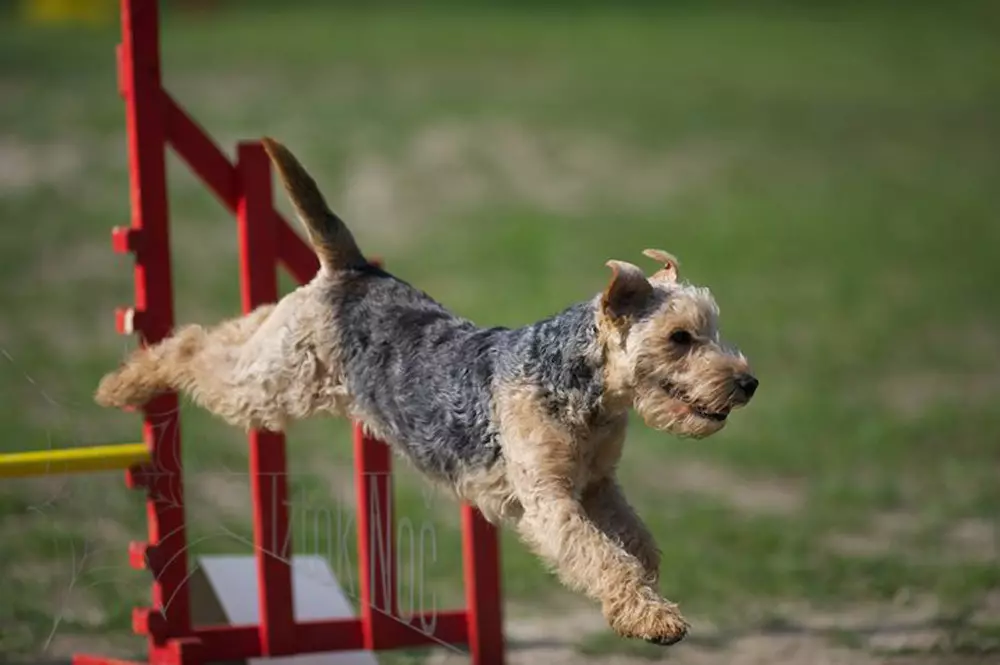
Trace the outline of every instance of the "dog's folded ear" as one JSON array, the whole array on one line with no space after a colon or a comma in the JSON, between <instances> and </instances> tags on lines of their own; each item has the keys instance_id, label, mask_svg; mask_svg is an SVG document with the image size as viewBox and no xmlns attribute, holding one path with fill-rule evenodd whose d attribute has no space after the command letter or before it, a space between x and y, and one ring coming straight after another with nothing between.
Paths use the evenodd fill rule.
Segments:
<instances>
[{"instance_id":1,"label":"dog's folded ear","mask_svg":"<svg viewBox=\"0 0 1000 665\"><path fill-rule=\"evenodd\" d=\"M676 258L671 254L663 250L655 249L644 249L643 255L663 264L662 268L651 276L649 280L669 282L672 283L677 281L679 274L679 264Z\"/></svg>"},{"instance_id":2,"label":"dog's folded ear","mask_svg":"<svg viewBox=\"0 0 1000 665\"><path fill-rule=\"evenodd\" d=\"M654 289L640 268L628 262L615 260L610 260L605 263L612 271L612 276L602 295L601 304L605 314L613 320L623 319L628 317L642 308Z\"/></svg>"}]
</instances>

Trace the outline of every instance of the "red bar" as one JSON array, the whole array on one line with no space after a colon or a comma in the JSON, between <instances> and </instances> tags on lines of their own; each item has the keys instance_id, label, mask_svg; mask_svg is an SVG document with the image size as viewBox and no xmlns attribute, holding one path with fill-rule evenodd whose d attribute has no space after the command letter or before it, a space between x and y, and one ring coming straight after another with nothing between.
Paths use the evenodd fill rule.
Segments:
<instances>
[{"instance_id":1,"label":"red bar","mask_svg":"<svg viewBox=\"0 0 1000 665\"><path fill-rule=\"evenodd\" d=\"M264 657L295 653L292 587L289 562L291 553L289 524L287 510L287 477L284 438L281 433L255 429L249 433L255 552L258 567L259 587L261 652ZM238 171L241 196L237 208L242 306L245 314L259 306L277 300L275 218L272 212L270 162L262 146L256 143L241 143L238 147Z\"/></svg>"},{"instance_id":2,"label":"red bar","mask_svg":"<svg viewBox=\"0 0 1000 665\"><path fill-rule=\"evenodd\" d=\"M72 655L72 665L142 665L141 663L100 656L95 656L77 653Z\"/></svg>"},{"instance_id":3,"label":"red bar","mask_svg":"<svg viewBox=\"0 0 1000 665\"><path fill-rule=\"evenodd\" d=\"M420 627L420 615L411 618L409 624L396 617L383 617L387 619L379 624L379 650L397 649L425 645L454 645L467 643L468 628L464 611L440 612L435 616L425 616L428 623L436 623L432 632L426 633Z\"/></svg>"},{"instance_id":4,"label":"red bar","mask_svg":"<svg viewBox=\"0 0 1000 665\"><path fill-rule=\"evenodd\" d=\"M257 625L228 626L224 625L200 627L195 630L195 635L201 642L205 662L237 661L261 657L261 645L259 637L259 629Z\"/></svg>"},{"instance_id":5,"label":"red bar","mask_svg":"<svg viewBox=\"0 0 1000 665\"><path fill-rule=\"evenodd\" d=\"M399 622L396 599L396 569L393 532L391 473L391 456L387 445L365 433L360 423L354 423L354 445L358 533L360 596L360 609L364 632L365 648L371 650L383 648L387 633Z\"/></svg>"},{"instance_id":6,"label":"red bar","mask_svg":"<svg viewBox=\"0 0 1000 665\"><path fill-rule=\"evenodd\" d=\"M423 645L464 644L467 640L467 626L465 611L451 611L423 617L427 624L434 623L434 630L427 634L420 629L421 619L419 615L412 617L408 624L392 618L384 627L386 633L378 635L383 649L395 649ZM300 622L295 627L296 653L301 654L364 649L363 620L355 618ZM260 645L257 635L258 627L254 625L210 626L195 629L195 635L201 643L201 648L205 662L214 662L257 658L261 656Z\"/></svg>"},{"instance_id":7,"label":"red bar","mask_svg":"<svg viewBox=\"0 0 1000 665\"><path fill-rule=\"evenodd\" d=\"M240 272L242 305L244 313L248 313L260 305L275 302L278 297L276 269L276 220L272 208L272 183L269 158L260 143L240 143L238 147L238 164L237 169L240 194L237 203L238 236L240 253Z\"/></svg>"},{"instance_id":8,"label":"red bar","mask_svg":"<svg viewBox=\"0 0 1000 665\"><path fill-rule=\"evenodd\" d=\"M239 204L239 177L237 171L216 144L167 92L163 90L162 94L166 115L167 136L171 145L189 166L230 211L235 213Z\"/></svg>"},{"instance_id":9,"label":"red bar","mask_svg":"<svg viewBox=\"0 0 1000 665\"><path fill-rule=\"evenodd\" d=\"M496 529L473 506L462 504L463 557L468 625L468 641L473 663L477 665L502 665L504 658L499 555L500 551Z\"/></svg>"},{"instance_id":10,"label":"red bar","mask_svg":"<svg viewBox=\"0 0 1000 665\"><path fill-rule=\"evenodd\" d=\"M174 322L165 160L165 133L160 76L158 20L158 3L135 0L121 0L122 41L120 52L121 86L125 92L132 226L144 238L144 251L137 254L134 272L135 309L143 315L134 319L134 329L143 345L155 344L170 334ZM147 503L149 544L157 549L167 563L153 581L152 600L156 612L164 612L164 637L182 636L189 633L191 628L187 582L186 538L182 487L178 403L175 395L163 395L144 406L143 436L151 452L151 464L160 475L150 488Z\"/></svg>"},{"instance_id":11,"label":"red bar","mask_svg":"<svg viewBox=\"0 0 1000 665\"><path fill-rule=\"evenodd\" d=\"M364 648L363 628L361 619L352 618L320 621L308 621L297 624L296 629L296 648L298 653L310 653L332 651L359 650Z\"/></svg>"},{"instance_id":12,"label":"red bar","mask_svg":"<svg viewBox=\"0 0 1000 665\"><path fill-rule=\"evenodd\" d=\"M129 93L126 99L126 123L130 169L130 191L133 228L141 232L154 249L144 257L139 257L135 269L136 308L147 313L147 321L140 333L143 343L154 343L168 336L173 324L172 280L169 253L168 204L167 200L164 144L165 132L160 90L157 3L124 0L122 6L123 38L123 68L129 83Z\"/></svg>"},{"instance_id":13,"label":"red bar","mask_svg":"<svg viewBox=\"0 0 1000 665\"><path fill-rule=\"evenodd\" d=\"M164 102L167 109L167 131L172 146L191 168L230 211L236 212L239 201L238 174L220 149L195 121L167 93L163 92ZM311 280L319 269L318 260L310 247L294 232L285 219L274 210L272 205L271 211L276 218L277 257L300 284Z\"/></svg>"},{"instance_id":14,"label":"red bar","mask_svg":"<svg viewBox=\"0 0 1000 665\"><path fill-rule=\"evenodd\" d=\"M140 251L142 234L140 230L129 227L119 227L112 228L112 244L113 250L117 253L124 254L130 252L135 252Z\"/></svg>"},{"instance_id":15,"label":"red bar","mask_svg":"<svg viewBox=\"0 0 1000 665\"><path fill-rule=\"evenodd\" d=\"M164 637L178 637L190 633L188 572L185 515L178 411L179 405L175 394L166 394L153 399L145 408L144 438L152 453L151 468L147 492L148 546L155 549L162 565L153 579L153 608L166 613Z\"/></svg>"},{"instance_id":16,"label":"red bar","mask_svg":"<svg viewBox=\"0 0 1000 665\"><path fill-rule=\"evenodd\" d=\"M282 434L255 429L249 433L251 481L255 551L258 573L261 656L274 656L295 653L291 637L293 624L291 575L288 563L291 551L286 503L287 479L284 469L285 463L284 440Z\"/></svg>"},{"instance_id":17,"label":"red bar","mask_svg":"<svg viewBox=\"0 0 1000 665\"><path fill-rule=\"evenodd\" d=\"M204 662L201 642L195 638L187 637L170 639L163 647L152 650L150 654L150 665L199 665Z\"/></svg>"},{"instance_id":18,"label":"red bar","mask_svg":"<svg viewBox=\"0 0 1000 665\"><path fill-rule=\"evenodd\" d=\"M314 252L292 229L286 221L275 213L281 221L277 226L277 241L279 258L292 275L298 282L303 284L311 281L319 269L319 262Z\"/></svg>"},{"instance_id":19,"label":"red bar","mask_svg":"<svg viewBox=\"0 0 1000 665\"><path fill-rule=\"evenodd\" d=\"M383 615L386 620L380 627L378 637L380 650L395 649L422 645L461 644L467 641L466 613L462 611L452 611L429 615L415 615L407 622L402 619ZM331 620L304 622L297 626L296 639L299 653L305 653L364 649L363 619L338 619ZM431 632L421 630L421 619L435 626Z\"/></svg>"},{"instance_id":20,"label":"red bar","mask_svg":"<svg viewBox=\"0 0 1000 665\"><path fill-rule=\"evenodd\" d=\"M135 607L132 613L132 629L135 634L150 637L152 642L156 644L161 644L165 643L167 638L165 634L166 626L166 621L161 613L157 608L143 607Z\"/></svg>"},{"instance_id":21,"label":"red bar","mask_svg":"<svg viewBox=\"0 0 1000 665\"><path fill-rule=\"evenodd\" d=\"M150 566L147 560L147 554L150 550L148 543L137 541L130 541L128 548L128 555L130 566L136 570L143 570Z\"/></svg>"},{"instance_id":22,"label":"red bar","mask_svg":"<svg viewBox=\"0 0 1000 665\"><path fill-rule=\"evenodd\" d=\"M361 622L359 618L301 622L295 626L296 653L304 653L361 649L363 644ZM227 626L226 625L201 627L196 630L196 635L202 641L206 661L212 662L242 660L261 657L261 647L258 637L258 625Z\"/></svg>"}]
</instances>

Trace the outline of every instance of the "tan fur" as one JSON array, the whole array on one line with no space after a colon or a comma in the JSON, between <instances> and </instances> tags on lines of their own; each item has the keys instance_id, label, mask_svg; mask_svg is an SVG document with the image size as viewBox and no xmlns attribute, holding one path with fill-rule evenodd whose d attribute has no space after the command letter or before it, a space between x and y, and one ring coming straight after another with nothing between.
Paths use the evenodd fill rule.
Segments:
<instances>
[{"instance_id":1,"label":"tan fur","mask_svg":"<svg viewBox=\"0 0 1000 665\"><path fill-rule=\"evenodd\" d=\"M663 264L662 268L649 278L650 281L659 281L673 283L677 281L679 274L679 264L676 258L671 254L663 250L657 249L645 249L642 254Z\"/></svg>"},{"instance_id":2,"label":"tan fur","mask_svg":"<svg viewBox=\"0 0 1000 665\"><path fill-rule=\"evenodd\" d=\"M682 638L688 627L674 604L662 598L654 588L656 575L649 569L658 563L651 537L607 476L588 488L592 469L586 461L601 458L595 453L605 441L580 441L541 412L537 393L529 386L507 388L500 396L500 412L508 479L524 510L516 525L519 533L536 554L549 564L565 585L599 601L610 626L621 636L668 642Z\"/></svg>"},{"instance_id":3,"label":"tan fur","mask_svg":"<svg viewBox=\"0 0 1000 665\"><path fill-rule=\"evenodd\" d=\"M508 479L506 461L500 461L488 470L476 470L463 473L459 482L452 488L458 498L476 506L487 520L498 525L504 522L515 522L523 516L523 508Z\"/></svg>"},{"instance_id":4,"label":"tan fur","mask_svg":"<svg viewBox=\"0 0 1000 665\"><path fill-rule=\"evenodd\" d=\"M626 499L615 476L606 476L585 489L582 500L583 506L589 517L599 529L621 543L623 548L637 558L642 565L651 586L655 587L659 579L660 551L651 533Z\"/></svg>"},{"instance_id":5,"label":"tan fur","mask_svg":"<svg viewBox=\"0 0 1000 665\"><path fill-rule=\"evenodd\" d=\"M278 171L282 182L300 220L306 229L323 269L331 271L365 265L365 260L350 230L330 209L313 179L297 159L285 146L266 136L261 142Z\"/></svg>"},{"instance_id":6,"label":"tan fur","mask_svg":"<svg viewBox=\"0 0 1000 665\"><path fill-rule=\"evenodd\" d=\"M280 431L292 420L305 418L320 412L342 415L350 403L338 369L337 344L334 332L324 325L326 308L321 298L320 280L329 279L321 275L313 282L294 291L275 305L262 306L250 314L227 321L211 328L195 325L183 326L171 337L156 345L138 350L116 371L104 376L98 387L94 400L103 407L139 407L157 393L167 391L184 391L190 395L194 403L224 419L229 424L246 429L258 428Z\"/></svg>"}]
</instances>

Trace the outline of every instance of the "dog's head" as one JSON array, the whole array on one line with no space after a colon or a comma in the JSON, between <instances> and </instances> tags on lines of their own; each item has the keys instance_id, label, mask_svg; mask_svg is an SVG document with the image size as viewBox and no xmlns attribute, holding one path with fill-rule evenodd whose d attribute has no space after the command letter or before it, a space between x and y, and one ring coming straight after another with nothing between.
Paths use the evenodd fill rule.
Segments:
<instances>
[{"instance_id":1,"label":"dog's head","mask_svg":"<svg viewBox=\"0 0 1000 665\"><path fill-rule=\"evenodd\" d=\"M663 266L648 278L638 266L622 261L607 261L613 275L599 299L598 325L607 353L608 381L631 398L632 405L649 426L682 436L701 438L723 429L731 411L748 403L759 385L741 351L723 344L718 329L719 308L709 290L679 281L677 260L665 251L648 249L643 253Z\"/></svg>"}]
</instances>

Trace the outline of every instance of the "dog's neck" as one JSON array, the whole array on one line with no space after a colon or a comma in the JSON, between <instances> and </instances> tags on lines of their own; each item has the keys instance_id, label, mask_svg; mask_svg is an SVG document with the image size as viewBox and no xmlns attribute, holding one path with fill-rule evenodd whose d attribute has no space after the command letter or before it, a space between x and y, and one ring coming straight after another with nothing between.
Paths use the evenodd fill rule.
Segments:
<instances>
[{"instance_id":1,"label":"dog's neck","mask_svg":"<svg viewBox=\"0 0 1000 665\"><path fill-rule=\"evenodd\" d=\"M602 315L599 295L589 302L593 318L595 358L603 378L604 393L602 407L610 415L625 415L633 405L635 398L634 373L632 369L632 362L628 354L625 334L619 327Z\"/></svg>"},{"instance_id":2,"label":"dog's neck","mask_svg":"<svg viewBox=\"0 0 1000 665\"><path fill-rule=\"evenodd\" d=\"M556 315L513 332L518 339L520 371L527 371L538 385L549 387L548 406L553 413L558 413L569 422L588 428L595 424L625 415L632 405L633 391L631 384L617 370L623 364L608 347L597 317L597 302L586 301L572 305Z\"/></svg>"}]
</instances>

